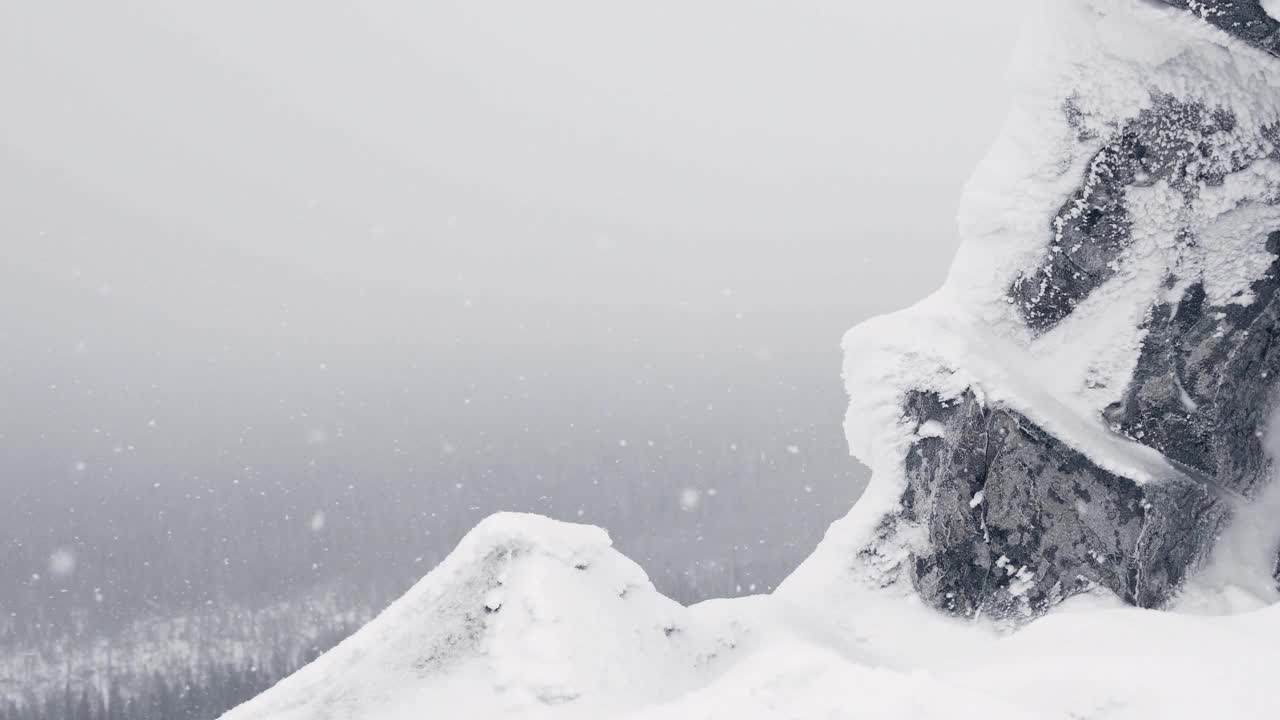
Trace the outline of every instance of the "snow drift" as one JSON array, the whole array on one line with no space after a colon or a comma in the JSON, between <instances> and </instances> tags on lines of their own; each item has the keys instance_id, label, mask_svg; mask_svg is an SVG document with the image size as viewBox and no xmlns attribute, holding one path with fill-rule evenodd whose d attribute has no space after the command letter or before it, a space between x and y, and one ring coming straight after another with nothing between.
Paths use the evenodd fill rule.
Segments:
<instances>
[{"instance_id":1,"label":"snow drift","mask_svg":"<svg viewBox=\"0 0 1280 720\"><path fill-rule=\"evenodd\" d=\"M848 584L841 595L797 603L783 595L712 601L685 609L657 594L637 566L613 551L603 530L524 515L491 516L465 538L455 553L364 629L269 691L224 716L226 720L403 720L425 718L685 719L822 718L928 720L966 718L1273 718L1277 704L1268 678L1280 661L1280 605L1235 616L1199 616L1125 607L1113 598L1081 596L1013 635L1003 635L987 623L960 620L938 613L899 591Z\"/></svg>"},{"instance_id":2,"label":"snow drift","mask_svg":"<svg viewBox=\"0 0 1280 720\"><path fill-rule=\"evenodd\" d=\"M1280 483L1273 483L1275 383L1280 361L1280 24L1258 0L1042 0L1013 62L1017 99L1001 137L967 188L960 220L961 247L946 285L915 307L862 324L846 335L847 432L852 452L875 471L865 497L774 595L681 607L658 594L638 567L612 550L605 532L529 516L497 515L477 527L448 559L366 628L275 688L225 716L229 720L465 718L1273 718L1280 707L1268 679L1280 662L1280 611L1275 589Z\"/></svg>"},{"instance_id":3,"label":"snow drift","mask_svg":"<svg viewBox=\"0 0 1280 720\"><path fill-rule=\"evenodd\" d=\"M503 514L488 518L468 534L452 554L405 595L361 631L267 693L229 713L226 718L402 717L429 708L464 708L471 717L501 716L530 708L566 706L589 716L670 697L694 685L705 662L693 650L682 606L658 594L640 567L611 549L607 533L595 527L561 524L538 516ZM601 661L619 655L625 662Z\"/></svg>"}]
</instances>

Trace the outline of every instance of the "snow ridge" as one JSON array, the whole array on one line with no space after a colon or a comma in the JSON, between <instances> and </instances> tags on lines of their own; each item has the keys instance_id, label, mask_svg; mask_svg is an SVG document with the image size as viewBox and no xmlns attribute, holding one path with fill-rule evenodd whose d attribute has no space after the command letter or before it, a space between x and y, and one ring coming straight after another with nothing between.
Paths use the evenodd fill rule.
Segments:
<instances>
[{"instance_id":1,"label":"snow ridge","mask_svg":"<svg viewBox=\"0 0 1280 720\"><path fill-rule=\"evenodd\" d=\"M606 532L594 527L563 524L537 516L501 513L485 520L464 538L453 554L362 630L271 691L225 715L226 719L396 716L410 708L456 703L482 716L496 716L567 705L591 714L651 701L679 692L698 680L698 653L690 651L691 638L679 621L683 608L659 594L639 567L613 550ZM599 662L625 646L626 664Z\"/></svg>"},{"instance_id":2,"label":"snow ridge","mask_svg":"<svg viewBox=\"0 0 1280 720\"><path fill-rule=\"evenodd\" d=\"M1235 617L1201 617L1120 607L1104 597L1079 596L1020 632L1004 636L986 623L962 622L933 612L899 591L848 583L839 595L801 603L783 595L718 600L684 608L658 595L635 566L610 548L604 531L528 515L502 514L484 521L444 563L364 629L276 687L225 715L224 720L414 720L423 716L480 720L642 720L757 720L791 718L899 720L1127 718L1274 717L1274 700L1268 675L1280 660L1280 605Z\"/></svg>"}]
</instances>

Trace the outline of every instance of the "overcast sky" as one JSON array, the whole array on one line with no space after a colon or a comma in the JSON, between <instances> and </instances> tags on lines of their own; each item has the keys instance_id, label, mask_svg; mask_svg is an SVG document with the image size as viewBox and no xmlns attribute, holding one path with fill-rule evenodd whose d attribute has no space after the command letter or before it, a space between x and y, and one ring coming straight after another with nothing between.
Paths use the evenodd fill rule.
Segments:
<instances>
[{"instance_id":1,"label":"overcast sky","mask_svg":"<svg viewBox=\"0 0 1280 720\"><path fill-rule=\"evenodd\" d=\"M874 2L860 0L647 2L227 1L216 3L39 1L0 4L0 395L7 406L0 428L5 483L40 484L37 454L72 463L105 431L105 447L143 443L155 427L180 427L189 436L243 431L294 391L313 413L334 414L333 401L389 388L444 406L477 398L495 423L514 412L533 418L574 398L609 398L607 412L627 416L619 386L635 389L636 412L660 416L677 402L711 405L732 383L735 414L793 393L838 438L840 333L862 318L907 304L940 282L956 242L953 218L961 185L998 130L1006 106L1002 73L1018 17L1017 0ZM648 391L678 386L678 397Z\"/></svg>"}]
</instances>

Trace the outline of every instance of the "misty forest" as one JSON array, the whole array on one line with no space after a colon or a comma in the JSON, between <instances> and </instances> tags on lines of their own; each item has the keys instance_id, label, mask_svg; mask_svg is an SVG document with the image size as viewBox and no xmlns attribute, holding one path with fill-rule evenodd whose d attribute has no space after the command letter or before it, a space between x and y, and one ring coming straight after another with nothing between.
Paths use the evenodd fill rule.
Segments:
<instances>
[{"instance_id":1,"label":"misty forest","mask_svg":"<svg viewBox=\"0 0 1280 720\"><path fill-rule=\"evenodd\" d=\"M535 511L609 527L617 545L648 566L656 584L682 602L768 591L813 547L835 508L850 505L861 475L835 437L807 425L790 425L782 410L746 425L771 425L779 434L690 432L701 423L674 427L591 418L592 430L583 441L565 441L562 428L515 427L499 434L490 429L475 447L440 436L435 447L422 448L434 425L423 419L393 432L413 441L363 444L351 413L329 425L318 420L253 430L276 438L259 456L240 445L231 459L211 458L199 477L176 478L156 470L173 448L149 438L146 426L138 438L104 438L101 454L65 467L47 466L48 484L21 489L5 507L4 527L11 528L4 569L3 668L7 718L214 717L273 684L357 628L436 564L479 519L495 508ZM789 498L762 490L797 481ZM280 447L292 446L295 456L281 460Z\"/></svg>"}]
</instances>

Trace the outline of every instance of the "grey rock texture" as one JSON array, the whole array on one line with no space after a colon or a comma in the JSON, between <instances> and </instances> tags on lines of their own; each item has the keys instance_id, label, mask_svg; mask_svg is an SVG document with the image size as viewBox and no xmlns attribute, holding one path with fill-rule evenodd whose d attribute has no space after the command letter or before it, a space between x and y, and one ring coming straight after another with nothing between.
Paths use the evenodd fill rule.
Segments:
<instances>
[{"instance_id":1,"label":"grey rock texture","mask_svg":"<svg viewBox=\"0 0 1280 720\"><path fill-rule=\"evenodd\" d=\"M1265 483L1267 466L1260 431L1270 411L1274 384L1280 370L1280 274L1280 263L1276 263L1252 287L1256 300L1250 305L1209 306L1201 282L1189 287L1176 305L1165 302L1153 308L1148 332L1134 377L1122 401L1108 408L1105 414L1115 430L1216 481L1226 489L1245 497L1254 497ZM1280 230L1258 240L1273 251L1280 251Z\"/></svg>"},{"instance_id":2,"label":"grey rock texture","mask_svg":"<svg viewBox=\"0 0 1280 720\"><path fill-rule=\"evenodd\" d=\"M1167 96L1155 96L1151 106L1109 138L1091 162L1086 177L1054 218L1049 252L1041 266L1018 277L1009 293L1029 327L1039 331L1048 330L1070 314L1079 302L1116 273L1115 262L1130 245L1130 215L1124 203L1125 191L1129 186L1150 186L1163 180L1179 191L1187 204L1193 202L1202 186L1219 186L1227 175L1245 168L1258 157L1241 156L1235 149L1239 136L1254 129L1240 128L1231 113ZM1063 111L1083 142L1093 139L1078 121L1078 111L1069 102Z\"/></svg>"},{"instance_id":3,"label":"grey rock texture","mask_svg":"<svg viewBox=\"0 0 1280 720\"><path fill-rule=\"evenodd\" d=\"M1142 486L1106 471L1014 411L984 406L970 394L949 403L930 393L916 393L906 404L909 419L944 428L940 435L921 439L906 457L908 482L902 519L926 527L930 551L917 554L911 572L916 587L939 606L959 614L1034 614L1071 595L1101 585L1138 606L1155 607L1180 583L1205 544L1228 518L1231 503L1214 488L1173 472L1164 482Z\"/></svg>"},{"instance_id":4,"label":"grey rock texture","mask_svg":"<svg viewBox=\"0 0 1280 720\"><path fill-rule=\"evenodd\" d=\"M919 431L905 458L906 486L899 514L885 519L880 531L884 538L909 526L924 535L915 544L908 575L921 595L936 606L961 615L1033 616L1072 594L1103 586L1138 607L1157 607L1168 601L1209 550L1236 508L1255 499L1271 475L1261 433L1275 405L1280 354L1280 227L1259 231L1256 244L1278 258L1259 277L1247 278L1253 302L1213 305L1199 276L1174 269L1151 304L1137 366L1120 399L1098 418L1116 434L1160 452L1167 461L1167 476L1143 485L1109 472L1019 412L982 402L970 391L951 401L921 390L904 398L903 419ZM1099 148L1075 191L1051 221L1043 260L1017 277L1006 296L1033 336L1053 330L1099 287L1115 277L1132 244L1133 220L1126 206L1128 190L1164 182L1189 209L1205 191L1259 161L1276 158L1280 135L1275 127L1244 127L1231 112L1164 95L1152 95L1150 106L1103 138L1088 130L1071 100L1063 109L1079 143ZM1255 0L1162 0L1188 10L1235 37L1280 57L1280 27ZM1189 227L1175 241L1193 248L1200 239Z\"/></svg>"}]
</instances>

